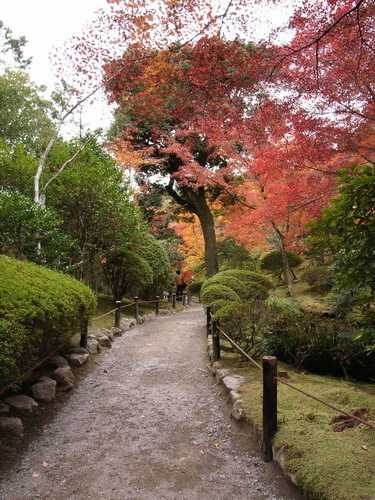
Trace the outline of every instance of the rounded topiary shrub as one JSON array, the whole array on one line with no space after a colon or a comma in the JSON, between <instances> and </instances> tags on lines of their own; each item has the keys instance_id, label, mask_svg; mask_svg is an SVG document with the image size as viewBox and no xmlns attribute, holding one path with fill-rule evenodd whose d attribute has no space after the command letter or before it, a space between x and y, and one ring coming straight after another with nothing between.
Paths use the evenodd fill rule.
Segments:
<instances>
[{"instance_id":1,"label":"rounded topiary shrub","mask_svg":"<svg viewBox=\"0 0 375 500\"><path fill-rule=\"evenodd\" d=\"M234 269L230 270L222 271L215 275L215 277L221 276L222 277L231 277L235 278L240 281L246 286L250 285L252 283L257 283L263 286L269 290L273 289L274 287L271 281L265 277L261 274L256 272L244 270L238 270Z\"/></svg>"},{"instance_id":2,"label":"rounded topiary shrub","mask_svg":"<svg viewBox=\"0 0 375 500\"><path fill-rule=\"evenodd\" d=\"M320 288L329 290L333 284L333 269L329 266L317 266L309 269L302 274L301 279L309 284L310 287L320 289Z\"/></svg>"},{"instance_id":3,"label":"rounded topiary shrub","mask_svg":"<svg viewBox=\"0 0 375 500\"><path fill-rule=\"evenodd\" d=\"M224 276L219 273L203 282L202 289L203 290L208 286L215 284L223 285L229 287L239 295L241 299L245 299L247 295L247 289L245 284L238 279L232 276Z\"/></svg>"},{"instance_id":4,"label":"rounded topiary shrub","mask_svg":"<svg viewBox=\"0 0 375 500\"><path fill-rule=\"evenodd\" d=\"M188 291L189 291L193 294L199 294L201 290L201 288L204 282L204 280L196 280L198 281L194 281L188 284Z\"/></svg>"},{"instance_id":5,"label":"rounded topiary shrub","mask_svg":"<svg viewBox=\"0 0 375 500\"><path fill-rule=\"evenodd\" d=\"M275 250L270 252L263 257L261 261L261 268L273 274L280 279L282 275L283 269L283 263L282 252L279 250ZM291 269L295 268L302 264L303 260L301 256L292 252L288 251L286 252L289 265Z\"/></svg>"},{"instance_id":6,"label":"rounded topiary shrub","mask_svg":"<svg viewBox=\"0 0 375 500\"><path fill-rule=\"evenodd\" d=\"M214 300L214 301L210 303L211 311L212 315L213 314L217 313L220 309L224 307L230 303L230 301L223 299L217 299L219 300Z\"/></svg>"},{"instance_id":7,"label":"rounded topiary shrub","mask_svg":"<svg viewBox=\"0 0 375 500\"><path fill-rule=\"evenodd\" d=\"M214 301L221 299L231 301L241 300L237 293L230 288L224 285L216 284L212 284L205 287L201 292L201 300L204 304L209 305Z\"/></svg>"},{"instance_id":8,"label":"rounded topiary shrub","mask_svg":"<svg viewBox=\"0 0 375 500\"><path fill-rule=\"evenodd\" d=\"M31 263L19 261L0 255L0 385L12 384L21 380L24 373L36 363L41 357L62 346L75 334L84 332L89 318L93 315L96 305L96 299L93 293L87 286L71 277Z\"/></svg>"}]
</instances>

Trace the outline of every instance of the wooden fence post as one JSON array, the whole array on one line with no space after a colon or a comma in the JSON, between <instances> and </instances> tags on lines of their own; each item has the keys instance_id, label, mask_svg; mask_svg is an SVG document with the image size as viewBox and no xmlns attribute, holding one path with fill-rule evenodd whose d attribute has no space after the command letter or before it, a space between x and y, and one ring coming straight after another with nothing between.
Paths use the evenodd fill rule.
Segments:
<instances>
[{"instance_id":1,"label":"wooden fence post","mask_svg":"<svg viewBox=\"0 0 375 500\"><path fill-rule=\"evenodd\" d=\"M211 314L211 307L212 306L208 305L206 307L206 324L207 336L209 336L210 332Z\"/></svg>"},{"instance_id":2,"label":"wooden fence post","mask_svg":"<svg viewBox=\"0 0 375 500\"><path fill-rule=\"evenodd\" d=\"M187 304L190 305L191 295L189 291L187 293Z\"/></svg>"},{"instance_id":3,"label":"wooden fence post","mask_svg":"<svg viewBox=\"0 0 375 500\"><path fill-rule=\"evenodd\" d=\"M220 359L220 334L218 328L218 324L215 320L212 323L212 350L213 350L212 354L213 362L214 362Z\"/></svg>"},{"instance_id":4,"label":"wooden fence post","mask_svg":"<svg viewBox=\"0 0 375 500\"><path fill-rule=\"evenodd\" d=\"M158 296L156 296L156 314L158 317L159 313L160 301L160 297Z\"/></svg>"},{"instance_id":5,"label":"wooden fence post","mask_svg":"<svg viewBox=\"0 0 375 500\"><path fill-rule=\"evenodd\" d=\"M176 307L176 295L174 292L172 295L172 306L174 310Z\"/></svg>"},{"instance_id":6,"label":"wooden fence post","mask_svg":"<svg viewBox=\"0 0 375 500\"><path fill-rule=\"evenodd\" d=\"M187 293L183 292L182 300L183 304L184 307L186 304L186 294Z\"/></svg>"},{"instance_id":7,"label":"wooden fence post","mask_svg":"<svg viewBox=\"0 0 375 500\"><path fill-rule=\"evenodd\" d=\"M115 325L114 325L116 328L120 328L121 309L121 303L122 305L121 299L120 301L116 301L115 322Z\"/></svg>"},{"instance_id":8,"label":"wooden fence post","mask_svg":"<svg viewBox=\"0 0 375 500\"><path fill-rule=\"evenodd\" d=\"M277 429L277 379L276 381L277 373L277 358L272 356L265 356L263 359L263 437L262 450L265 462L269 462L273 460L272 441Z\"/></svg>"},{"instance_id":9,"label":"wooden fence post","mask_svg":"<svg viewBox=\"0 0 375 500\"><path fill-rule=\"evenodd\" d=\"M87 347L88 333L88 320L85 320L83 326L80 338L80 347L84 347L85 348Z\"/></svg>"},{"instance_id":10,"label":"wooden fence post","mask_svg":"<svg viewBox=\"0 0 375 500\"><path fill-rule=\"evenodd\" d=\"M136 322L138 325L139 321L139 300L138 296L135 296L134 299L135 305L134 303L135 316Z\"/></svg>"}]
</instances>

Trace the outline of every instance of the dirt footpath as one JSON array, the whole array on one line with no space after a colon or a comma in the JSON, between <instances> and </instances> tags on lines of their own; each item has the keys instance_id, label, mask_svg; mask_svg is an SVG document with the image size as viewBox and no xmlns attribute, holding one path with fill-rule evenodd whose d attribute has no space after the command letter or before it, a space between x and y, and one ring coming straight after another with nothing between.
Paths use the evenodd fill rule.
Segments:
<instances>
[{"instance_id":1,"label":"dirt footpath","mask_svg":"<svg viewBox=\"0 0 375 500\"><path fill-rule=\"evenodd\" d=\"M230 419L228 409L219 394L223 386L217 386L207 367L205 321L202 305L194 304L190 310L168 316L160 316L154 321L137 327L115 340L111 349L100 356L77 386L48 417L25 449L1 456L0 477L0 500L7 500L212 500L301 500L301 496L289 485L275 465L262 462L258 444L248 437L249 431Z\"/></svg>"}]
</instances>

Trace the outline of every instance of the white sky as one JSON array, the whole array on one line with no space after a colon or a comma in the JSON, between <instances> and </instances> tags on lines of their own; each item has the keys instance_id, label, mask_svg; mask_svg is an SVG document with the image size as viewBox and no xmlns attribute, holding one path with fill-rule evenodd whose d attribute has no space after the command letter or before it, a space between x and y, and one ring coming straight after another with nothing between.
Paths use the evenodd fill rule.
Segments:
<instances>
[{"instance_id":1,"label":"white sky","mask_svg":"<svg viewBox=\"0 0 375 500\"><path fill-rule=\"evenodd\" d=\"M24 51L25 58L32 57L32 63L27 70L34 82L40 85L46 85L52 91L54 82L53 68L49 60L49 54L53 47L60 47L73 35L79 35L87 22L94 16L95 11L107 5L106 0L0 0L0 18L6 27L11 29L14 39L24 35L28 42ZM95 118L88 116L84 118L90 128L95 128L103 124L102 119L104 114L96 109L94 116L100 116L102 124L94 123Z\"/></svg>"}]
</instances>

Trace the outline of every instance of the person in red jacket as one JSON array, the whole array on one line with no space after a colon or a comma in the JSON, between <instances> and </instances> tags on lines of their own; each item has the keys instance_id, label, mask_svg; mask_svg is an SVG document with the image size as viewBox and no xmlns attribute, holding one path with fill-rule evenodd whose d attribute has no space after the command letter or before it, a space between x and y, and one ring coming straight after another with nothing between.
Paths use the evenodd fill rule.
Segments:
<instances>
[{"instance_id":1,"label":"person in red jacket","mask_svg":"<svg viewBox=\"0 0 375 500\"><path fill-rule=\"evenodd\" d=\"M175 287L176 285L176 300L178 301L182 301L182 298L183 292L186 286L186 284L184 280L184 276L182 275L180 270L176 270L176 276L174 282Z\"/></svg>"}]
</instances>

